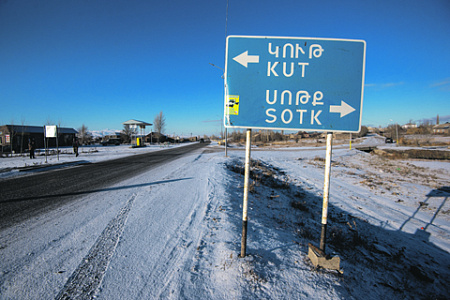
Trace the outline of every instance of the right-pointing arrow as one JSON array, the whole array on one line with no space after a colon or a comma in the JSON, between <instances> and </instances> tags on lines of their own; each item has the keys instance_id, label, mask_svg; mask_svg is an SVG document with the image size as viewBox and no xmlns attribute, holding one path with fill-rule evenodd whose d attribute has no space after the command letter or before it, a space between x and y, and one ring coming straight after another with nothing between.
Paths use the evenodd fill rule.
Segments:
<instances>
[{"instance_id":1,"label":"right-pointing arrow","mask_svg":"<svg viewBox=\"0 0 450 300\"><path fill-rule=\"evenodd\" d=\"M330 105L330 113L340 113L340 118L341 118L355 111L355 109L343 101L341 101L341 105Z\"/></svg>"},{"instance_id":2,"label":"right-pointing arrow","mask_svg":"<svg viewBox=\"0 0 450 300\"><path fill-rule=\"evenodd\" d=\"M248 51L246 51L233 58L233 60L234 60L243 66L247 68L249 62L250 63L259 63L259 55L248 55Z\"/></svg>"}]
</instances>

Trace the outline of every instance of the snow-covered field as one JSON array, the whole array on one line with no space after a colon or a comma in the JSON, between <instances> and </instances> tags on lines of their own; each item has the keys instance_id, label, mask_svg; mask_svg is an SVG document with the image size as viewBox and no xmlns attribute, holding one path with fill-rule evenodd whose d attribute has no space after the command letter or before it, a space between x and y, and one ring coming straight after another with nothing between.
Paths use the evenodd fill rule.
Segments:
<instances>
[{"instance_id":1,"label":"snow-covered field","mask_svg":"<svg viewBox=\"0 0 450 300\"><path fill-rule=\"evenodd\" d=\"M91 193L76 203L30 220L19 226L0 232L0 299L73 299L93 296L97 299L448 299L450 268L450 166L450 162L390 160L355 150L337 149L333 150L327 248L327 253L340 256L343 273L314 268L307 257L308 243L319 244L325 148L252 150L253 167L249 200L249 217L247 257L239 258L242 226L243 150L229 150L227 159L216 144L103 190ZM161 150L149 148L127 150L122 147L105 147L91 153L86 151L77 158L67 155L67 159L90 162L117 157L127 151L129 155L142 151ZM4 158L0 160L4 176L27 174L16 169L31 160L23 158Z\"/></svg>"}]
</instances>

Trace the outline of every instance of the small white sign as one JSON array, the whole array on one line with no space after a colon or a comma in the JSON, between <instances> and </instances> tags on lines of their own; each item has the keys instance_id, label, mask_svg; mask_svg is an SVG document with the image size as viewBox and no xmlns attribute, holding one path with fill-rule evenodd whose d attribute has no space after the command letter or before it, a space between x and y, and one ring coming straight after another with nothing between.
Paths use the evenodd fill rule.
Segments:
<instances>
[{"instance_id":1,"label":"small white sign","mask_svg":"<svg viewBox=\"0 0 450 300\"><path fill-rule=\"evenodd\" d=\"M45 128L45 137L50 138L56 138L57 136L57 126L55 125L46 125Z\"/></svg>"}]
</instances>

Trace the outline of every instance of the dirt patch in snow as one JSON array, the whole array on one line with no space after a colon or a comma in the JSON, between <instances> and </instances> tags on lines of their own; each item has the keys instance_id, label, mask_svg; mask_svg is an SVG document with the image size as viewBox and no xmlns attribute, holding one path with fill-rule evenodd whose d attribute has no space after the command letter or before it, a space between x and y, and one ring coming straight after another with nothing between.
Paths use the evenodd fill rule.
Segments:
<instances>
[{"instance_id":1,"label":"dirt patch in snow","mask_svg":"<svg viewBox=\"0 0 450 300\"><path fill-rule=\"evenodd\" d=\"M425 149L405 149L401 150L393 149L375 149L373 152L377 155L393 159L420 159L443 160L450 160L450 151L443 150Z\"/></svg>"}]
</instances>

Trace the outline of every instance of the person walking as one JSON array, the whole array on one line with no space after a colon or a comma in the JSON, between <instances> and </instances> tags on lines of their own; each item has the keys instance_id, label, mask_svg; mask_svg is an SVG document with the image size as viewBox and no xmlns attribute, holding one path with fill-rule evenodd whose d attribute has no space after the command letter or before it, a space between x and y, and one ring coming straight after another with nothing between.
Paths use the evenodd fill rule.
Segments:
<instances>
[{"instance_id":1,"label":"person walking","mask_svg":"<svg viewBox=\"0 0 450 300\"><path fill-rule=\"evenodd\" d=\"M74 153L76 156L77 158L79 154L78 152L79 144L79 143L77 138L74 138L73 141L73 147Z\"/></svg>"},{"instance_id":2,"label":"person walking","mask_svg":"<svg viewBox=\"0 0 450 300\"><path fill-rule=\"evenodd\" d=\"M35 142L33 138L30 138L29 141L29 145L30 159L34 159L35 157Z\"/></svg>"}]
</instances>

